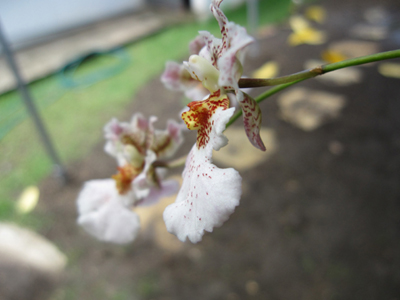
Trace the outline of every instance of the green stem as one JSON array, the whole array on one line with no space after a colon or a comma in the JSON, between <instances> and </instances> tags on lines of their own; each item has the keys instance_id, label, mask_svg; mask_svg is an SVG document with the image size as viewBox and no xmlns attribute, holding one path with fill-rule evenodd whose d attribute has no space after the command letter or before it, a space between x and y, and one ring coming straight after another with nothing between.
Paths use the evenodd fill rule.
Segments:
<instances>
[{"instance_id":1,"label":"green stem","mask_svg":"<svg viewBox=\"0 0 400 300\"><path fill-rule=\"evenodd\" d=\"M388 59L399 58L400 56L400 49L396 50L394 50L375 54L346 60L340 62L324 65L322 67L323 73L325 73L329 72L343 68L348 67L364 64Z\"/></svg>"},{"instance_id":2,"label":"green stem","mask_svg":"<svg viewBox=\"0 0 400 300\"><path fill-rule=\"evenodd\" d=\"M286 76L268 79L250 78L241 78L239 81L239 88L251 88L255 87L274 86L282 84L289 83L294 81L306 79L315 77L323 73L321 67L316 67L318 68L309 69L296 73Z\"/></svg>"},{"instance_id":3,"label":"green stem","mask_svg":"<svg viewBox=\"0 0 400 300\"><path fill-rule=\"evenodd\" d=\"M258 103L280 91L303 80L315 77L329 72L348 67L384 60L396 58L400 58L400 49L399 49L356 58L350 59L335 63L323 65L315 68L302 71L291 75L270 79L243 78L239 80L239 88L250 87L258 87L276 85L276 87L272 88L258 96L255 100ZM240 110L233 116L227 124L226 128L232 124L242 115L242 111Z\"/></svg>"},{"instance_id":4,"label":"green stem","mask_svg":"<svg viewBox=\"0 0 400 300\"><path fill-rule=\"evenodd\" d=\"M400 56L400 49L375 54L356 58L350 59L335 63L323 65L310 69L286 76L270 79L247 78L243 78L239 80L239 87L241 88L256 87L271 86L283 84L315 77L332 71L348 67L379 61L388 59L399 58Z\"/></svg>"}]
</instances>

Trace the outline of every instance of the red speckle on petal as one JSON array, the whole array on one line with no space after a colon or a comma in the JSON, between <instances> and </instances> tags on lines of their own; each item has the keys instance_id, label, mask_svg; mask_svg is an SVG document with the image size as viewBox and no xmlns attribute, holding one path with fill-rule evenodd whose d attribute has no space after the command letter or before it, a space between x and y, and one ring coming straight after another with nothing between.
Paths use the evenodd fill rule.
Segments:
<instances>
[{"instance_id":1,"label":"red speckle on petal","mask_svg":"<svg viewBox=\"0 0 400 300\"><path fill-rule=\"evenodd\" d=\"M198 130L197 139L197 146L199 149L206 146L210 139L210 134L213 124L210 120L214 114L217 109L221 107L225 109L229 108L229 100L226 94L221 95L221 91L219 90L210 95L208 99L200 101L194 101L188 104L190 110L182 114L182 117L189 129L194 129Z\"/></svg>"}]
</instances>

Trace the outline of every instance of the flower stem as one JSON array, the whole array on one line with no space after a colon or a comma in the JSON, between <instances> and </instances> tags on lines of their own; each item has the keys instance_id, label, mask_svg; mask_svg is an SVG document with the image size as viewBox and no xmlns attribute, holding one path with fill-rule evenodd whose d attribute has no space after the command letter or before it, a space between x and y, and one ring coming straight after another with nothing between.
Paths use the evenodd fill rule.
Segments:
<instances>
[{"instance_id":1,"label":"flower stem","mask_svg":"<svg viewBox=\"0 0 400 300\"><path fill-rule=\"evenodd\" d=\"M394 50L361 57L350 59L335 63L323 65L318 67L302 71L291 75L270 79L243 78L239 80L239 88L256 87L278 85L259 95L255 100L258 103L280 91L303 80L315 77L329 72L348 67L384 60L388 59L399 58L400 56L400 49ZM233 116L227 124L226 128L232 124L242 115L242 111L240 110Z\"/></svg>"},{"instance_id":2,"label":"flower stem","mask_svg":"<svg viewBox=\"0 0 400 300\"><path fill-rule=\"evenodd\" d=\"M348 67L369 63L383 60L396 58L400 57L400 49L394 50L361 57L350 59L335 63L322 65L317 67L289 75L270 79L246 78L241 78L239 81L239 88L259 87L279 85L315 77L332 71Z\"/></svg>"}]
</instances>

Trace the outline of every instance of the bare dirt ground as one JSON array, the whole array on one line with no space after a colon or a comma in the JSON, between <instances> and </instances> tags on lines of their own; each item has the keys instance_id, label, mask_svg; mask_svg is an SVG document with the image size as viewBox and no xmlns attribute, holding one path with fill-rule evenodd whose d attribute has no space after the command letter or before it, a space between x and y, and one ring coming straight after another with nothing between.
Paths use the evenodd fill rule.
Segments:
<instances>
[{"instance_id":1,"label":"bare dirt ground","mask_svg":"<svg viewBox=\"0 0 400 300\"><path fill-rule=\"evenodd\" d=\"M243 178L243 193L240 206L226 223L212 233L207 233L199 244L181 243L174 237L160 231L159 221L145 221L145 228L134 244L124 247L100 243L82 231L76 224L76 212L75 199L84 181L96 178L106 178L115 172L115 162L102 151L102 143L93 149L91 156L67 166L73 182L60 188L51 177L41 185L42 201L39 212L50 218L52 226L41 232L69 256L69 263L63 283L55 294L54 299L251 299L375 299L400 300L400 95L399 80L381 76L377 71L377 65L362 68L363 78L361 83L340 87L313 79L299 84L303 87L345 95L347 102L339 117L311 132L306 132L280 119L277 101L279 94L262 103L263 125L274 131L278 150L267 159L248 170L240 172ZM247 74L269 60L279 61L282 75L302 70L304 61L310 58L317 58L326 45L316 46L303 45L292 48L285 43L290 30L280 28L278 34L260 41L260 57L248 59ZM322 2L328 11L327 24L320 26L328 32L330 42L349 39L349 28L362 20L362 13L369 7L380 5L393 17L400 15L399 1L331 1ZM140 92L120 120L128 120L135 111L142 111L146 116L159 115L158 125L161 129L168 118L177 118L176 112L181 109L180 95L164 90L157 77ZM391 39L377 43L382 51L397 48ZM180 154L187 152L194 140L194 133L188 133L187 141ZM332 145L339 145L339 151L332 150ZM235 125L240 128L241 120Z\"/></svg>"}]
</instances>

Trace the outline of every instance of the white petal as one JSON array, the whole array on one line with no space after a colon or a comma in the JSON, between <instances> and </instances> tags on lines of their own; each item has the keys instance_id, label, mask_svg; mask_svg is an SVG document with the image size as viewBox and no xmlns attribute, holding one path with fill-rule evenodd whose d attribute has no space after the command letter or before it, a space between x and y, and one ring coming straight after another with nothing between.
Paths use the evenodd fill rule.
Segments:
<instances>
[{"instance_id":1,"label":"white petal","mask_svg":"<svg viewBox=\"0 0 400 300\"><path fill-rule=\"evenodd\" d=\"M246 46L255 41L253 38L247 34L246 29L232 22L228 22L228 27L227 48L226 50L218 60L218 68L220 71L219 86L228 86L232 87L236 90L239 88L237 83L240 78L242 74L242 66L240 60L238 59L239 51L243 50Z\"/></svg>"},{"instance_id":2,"label":"white petal","mask_svg":"<svg viewBox=\"0 0 400 300\"><path fill-rule=\"evenodd\" d=\"M129 162L135 165L140 165L142 162L142 157L145 153L145 146L147 131L150 123L139 113L134 114L130 123L120 122L118 120L114 119L105 125L104 130L106 141L107 141L104 150L117 159L120 166ZM122 141L127 138L131 141L129 143ZM133 147L137 148L135 150L129 149Z\"/></svg>"},{"instance_id":3,"label":"white petal","mask_svg":"<svg viewBox=\"0 0 400 300\"><path fill-rule=\"evenodd\" d=\"M189 50L190 54L199 54L200 50L205 46L205 43L203 37L200 35L193 40L189 43Z\"/></svg>"},{"instance_id":4,"label":"white petal","mask_svg":"<svg viewBox=\"0 0 400 300\"><path fill-rule=\"evenodd\" d=\"M136 199L139 201L144 198L148 196L150 192L150 188L158 184L158 183L152 181L153 177L151 172L155 172L154 168L152 165L157 158L156 154L152 150L148 150L146 154L144 170L133 180L132 185L132 189Z\"/></svg>"},{"instance_id":5,"label":"white petal","mask_svg":"<svg viewBox=\"0 0 400 300\"><path fill-rule=\"evenodd\" d=\"M186 69L183 64L178 64L178 63L170 61L166 63L166 67L164 72L161 77L161 80L167 89L183 92L185 93L185 96L194 101L202 99L209 94L209 91L203 87L201 83L194 79L192 77Z\"/></svg>"},{"instance_id":6,"label":"white petal","mask_svg":"<svg viewBox=\"0 0 400 300\"><path fill-rule=\"evenodd\" d=\"M94 211L98 209L107 202L113 197L117 194L115 181L112 179L104 179L100 180L93 180L85 182L84 186L79 195L77 200L78 212L80 214L86 214Z\"/></svg>"},{"instance_id":7,"label":"white petal","mask_svg":"<svg viewBox=\"0 0 400 300\"><path fill-rule=\"evenodd\" d=\"M140 228L139 217L133 212L123 205L125 198L119 195L115 187L115 183L109 178L104 180L94 180L86 183L77 200L79 213L78 224L82 226L86 231L100 240L120 244L127 244L135 239Z\"/></svg>"},{"instance_id":8,"label":"white petal","mask_svg":"<svg viewBox=\"0 0 400 300\"><path fill-rule=\"evenodd\" d=\"M224 110L222 108L218 108L215 112L211 119L211 124L214 120L214 125L210 134L210 139L209 146L206 147L207 155L211 158L213 149L217 151L222 147L228 144L228 140L223 133L226 127L226 125L235 111L235 108L231 108Z\"/></svg>"},{"instance_id":9,"label":"white petal","mask_svg":"<svg viewBox=\"0 0 400 300\"><path fill-rule=\"evenodd\" d=\"M221 55L223 51L225 51L223 47L223 41L220 39L215 37L210 33L206 31L200 31L199 33L203 38L205 43L205 47L199 52L199 56L200 56L208 60L215 67L217 67L217 61L218 59Z\"/></svg>"},{"instance_id":10,"label":"white petal","mask_svg":"<svg viewBox=\"0 0 400 300\"><path fill-rule=\"evenodd\" d=\"M188 157L183 176L183 183L175 203L168 206L165 210L163 216L168 231L176 235L181 241L185 241L187 237L193 243L200 242L205 231L212 232L213 228L220 226L227 220L239 203L241 192L241 178L238 172L232 168L226 169L220 169L210 163L210 158L206 153L205 149L198 150L195 144Z\"/></svg>"},{"instance_id":11,"label":"white petal","mask_svg":"<svg viewBox=\"0 0 400 300\"><path fill-rule=\"evenodd\" d=\"M192 87L195 82L191 77L187 70L185 69L183 65L169 60L166 64L165 70L161 77L161 80L165 87L171 90L181 91L185 91L187 89Z\"/></svg>"},{"instance_id":12,"label":"white petal","mask_svg":"<svg viewBox=\"0 0 400 300\"><path fill-rule=\"evenodd\" d=\"M167 128L164 130L154 130L153 140L151 146L150 144L150 149L156 153L158 158L169 158L174 155L176 151L181 145L183 141L182 130L182 126L175 121L171 119L167 121Z\"/></svg>"}]
</instances>

